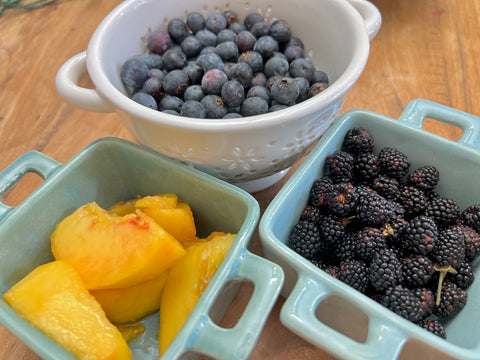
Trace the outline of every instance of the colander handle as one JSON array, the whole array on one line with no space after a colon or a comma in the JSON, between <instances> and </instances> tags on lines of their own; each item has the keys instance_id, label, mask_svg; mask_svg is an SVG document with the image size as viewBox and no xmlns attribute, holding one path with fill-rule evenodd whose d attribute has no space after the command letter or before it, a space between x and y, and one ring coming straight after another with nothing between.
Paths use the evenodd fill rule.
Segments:
<instances>
[{"instance_id":1,"label":"colander handle","mask_svg":"<svg viewBox=\"0 0 480 360\"><path fill-rule=\"evenodd\" d=\"M58 71L55 80L57 91L64 100L72 105L84 110L103 113L109 113L114 111L113 106L103 98L99 94L96 90L82 87L77 84L83 76L88 75L86 64L86 50L74 56L65 62Z\"/></svg>"},{"instance_id":2,"label":"colander handle","mask_svg":"<svg viewBox=\"0 0 480 360\"><path fill-rule=\"evenodd\" d=\"M379 30L381 26L382 19L381 14L377 7L370 2L365 0L347 0L360 14L362 16L369 40L371 40L375 37Z\"/></svg>"},{"instance_id":3,"label":"colander handle","mask_svg":"<svg viewBox=\"0 0 480 360\"><path fill-rule=\"evenodd\" d=\"M326 299L333 294L330 288L304 273L300 273L297 283L285 302L281 310L280 319L285 326L311 343L326 350L335 356L341 358L370 359L396 359L400 352L407 337L402 331L384 320L373 315L369 316L368 335L364 343L358 342L323 323L316 316L316 308Z\"/></svg>"},{"instance_id":4,"label":"colander handle","mask_svg":"<svg viewBox=\"0 0 480 360\"><path fill-rule=\"evenodd\" d=\"M241 317L233 328L225 329L215 324L209 317L205 318L198 335L191 346L191 350L218 359L247 359L254 347L273 306L278 298L284 279L283 269L270 261L246 251L238 263L238 267L234 267L230 276L230 280L240 279L253 283L254 287L253 293Z\"/></svg>"},{"instance_id":5,"label":"colander handle","mask_svg":"<svg viewBox=\"0 0 480 360\"><path fill-rule=\"evenodd\" d=\"M464 131L457 142L461 144L475 149L480 150L480 118L470 114L436 103L422 99L414 99L405 108L398 120L405 123L411 127L424 131L427 131L422 129L422 125L425 119L429 118L443 122L460 128Z\"/></svg>"},{"instance_id":6,"label":"colander handle","mask_svg":"<svg viewBox=\"0 0 480 360\"><path fill-rule=\"evenodd\" d=\"M13 209L13 207L5 204L1 199L4 193L22 178L26 173L31 172L35 173L42 177L46 181L62 164L37 151L29 151L18 158L3 170L0 174L0 219L2 219L7 213Z\"/></svg>"}]
</instances>

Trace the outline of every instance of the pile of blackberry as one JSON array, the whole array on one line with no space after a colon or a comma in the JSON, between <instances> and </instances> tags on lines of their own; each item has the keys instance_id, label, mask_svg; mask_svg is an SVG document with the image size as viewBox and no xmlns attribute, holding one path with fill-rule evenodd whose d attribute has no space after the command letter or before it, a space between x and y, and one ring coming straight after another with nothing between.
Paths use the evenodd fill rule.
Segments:
<instances>
[{"instance_id":1,"label":"pile of blackberry","mask_svg":"<svg viewBox=\"0 0 480 360\"><path fill-rule=\"evenodd\" d=\"M375 148L374 139L366 128L350 128L344 137L342 148L326 156L324 173L313 182L308 202L295 226L291 230L289 240L290 247L324 271L373 299L392 311L442 338L446 338L444 324L465 306L467 299L466 289L474 282L473 263L480 253L480 204L472 205L462 211L455 200L441 195L435 190L440 178L439 170L429 163L413 170L407 155L394 147Z\"/></svg>"},{"instance_id":2,"label":"pile of blackberry","mask_svg":"<svg viewBox=\"0 0 480 360\"><path fill-rule=\"evenodd\" d=\"M271 22L258 13L250 13L242 20L232 9L221 13L214 13L204 17L200 12L190 12L185 19L177 18L169 20L166 31L155 30L147 38L148 53L133 56L123 63L120 72L121 79L133 100L145 106L165 113L188 117L214 119L247 117L280 110L304 101L320 93L330 85L327 74L314 66L306 57L303 40L294 36L286 19L278 19Z\"/></svg>"}]
</instances>

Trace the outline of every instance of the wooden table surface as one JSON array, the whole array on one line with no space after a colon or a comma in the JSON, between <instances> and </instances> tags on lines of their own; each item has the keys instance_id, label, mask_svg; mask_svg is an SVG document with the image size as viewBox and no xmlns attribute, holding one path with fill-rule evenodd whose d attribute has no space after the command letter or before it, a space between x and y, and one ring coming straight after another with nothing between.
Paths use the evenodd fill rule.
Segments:
<instances>
[{"instance_id":1,"label":"wooden table surface","mask_svg":"<svg viewBox=\"0 0 480 360\"><path fill-rule=\"evenodd\" d=\"M90 113L75 108L63 101L56 92L54 81L57 70L70 57L86 49L90 37L103 18L121 1L117 0L63 0L46 7L32 11L18 9L6 10L0 20L0 168L4 168L22 154L30 150L37 150L63 163L97 138L112 136L134 141L115 114ZM410 100L417 98L423 98L480 116L480 3L476 0L401 0L374 0L383 18L381 30L371 43L370 57L363 74L350 92L342 112L353 109L363 109L397 118ZM280 298L274 308L252 354L250 359L333 359L330 355L306 342L282 326L279 320L279 312L284 300ZM0 359L39 359L32 351L0 324ZM41 183L43 179L33 174L28 174L1 198L8 204L16 205ZM460 129L428 119L423 126L430 131L455 141L462 134ZM254 194L263 211L293 170L287 177L267 190ZM238 295L236 302L240 305L248 300L250 294L247 289ZM236 321L238 311L234 309L227 313L225 324ZM253 242L254 251L262 254L257 234Z\"/></svg>"}]
</instances>

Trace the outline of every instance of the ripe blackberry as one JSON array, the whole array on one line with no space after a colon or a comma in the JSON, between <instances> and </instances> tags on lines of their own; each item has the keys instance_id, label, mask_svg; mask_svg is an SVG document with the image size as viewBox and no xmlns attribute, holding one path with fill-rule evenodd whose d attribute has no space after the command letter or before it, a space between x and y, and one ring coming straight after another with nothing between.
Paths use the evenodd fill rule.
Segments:
<instances>
[{"instance_id":1,"label":"ripe blackberry","mask_svg":"<svg viewBox=\"0 0 480 360\"><path fill-rule=\"evenodd\" d=\"M432 254L433 259L434 259L439 267L446 267L450 266L455 269L462 263L465 257L465 253L464 238L462 233L452 228L448 228L439 232L438 238Z\"/></svg>"},{"instance_id":2,"label":"ripe blackberry","mask_svg":"<svg viewBox=\"0 0 480 360\"><path fill-rule=\"evenodd\" d=\"M378 193L383 196L387 199L393 201L397 200L399 194L400 186L400 182L395 178L390 177L385 175L380 175L372 181L372 188Z\"/></svg>"},{"instance_id":3,"label":"ripe blackberry","mask_svg":"<svg viewBox=\"0 0 480 360\"><path fill-rule=\"evenodd\" d=\"M356 218L365 224L370 225L383 225L393 218L394 214L394 208L393 204L377 193L373 190L358 192L358 197L356 211Z\"/></svg>"},{"instance_id":4,"label":"ripe blackberry","mask_svg":"<svg viewBox=\"0 0 480 360\"><path fill-rule=\"evenodd\" d=\"M412 293L418 298L420 302L420 306L422 310L422 314L421 318L424 319L428 317L433 313L433 309L435 306L435 295L433 291L427 287L416 287L418 288L411 289Z\"/></svg>"},{"instance_id":5,"label":"ripe blackberry","mask_svg":"<svg viewBox=\"0 0 480 360\"><path fill-rule=\"evenodd\" d=\"M302 211L300 215L300 220L306 220L313 223L317 223L321 218L322 217L322 213L320 209L314 206L310 205L306 205Z\"/></svg>"},{"instance_id":6,"label":"ripe blackberry","mask_svg":"<svg viewBox=\"0 0 480 360\"><path fill-rule=\"evenodd\" d=\"M402 244L401 239L403 236L404 232L408 225L408 222L402 217L395 217L383 225L381 229L386 239L388 245L393 247L400 248Z\"/></svg>"},{"instance_id":7,"label":"ripe blackberry","mask_svg":"<svg viewBox=\"0 0 480 360\"><path fill-rule=\"evenodd\" d=\"M360 127L358 128L352 128L348 130L343 140L343 144L348 151L354 154L364 153L371 152L374 147L374 140L371 134L365 129Z\"/></svg>"},{"instance_id":8,"label":"ripe blackberry","mask_svg":"<svg viewBox=\"0 0 480 360\"><path fill-rule=\"evenodd\" d=\"M313 259L320 248L321 242L320 234L317 226L313 223L306 220L301 220L296 224L295 224L291 230L289 237L289 244L292 249L296 252L302 256L307 259Z\"/></svg>"},{"instance_id":9,"label":"ripe blackberry","mask_svg":"<svg viewBox=\"0 0 480 360\"><path fill-rule=\"evenodd\" d=\"M480 233L480 204L476 204L468 207L461 213L461 218L463 222L463 224L472 228L476 231Z\"/></svg>"},{"instance_id":10,"label":"ripe blackberry","mask_svg":"<svg viewBox=\"0 0 480 360\"><path fill-rule=\"evenodd\" d=\"M443 325L437 320L433 320L429 319L430 320L421 320L416 323L417 325L426 330L444 339L446 339L447 338L446 331Z\"/></svg>"},{"instance_id":11,"label":"ripe blackberry","mask_svg":"<svg viewBox=\"0 0 480 360\"><path fill-rule=\"evenodd\" d=\"M346 284L359 291L363 293L365 292L369 283L368 272L367 265L366 267L365 263L357 260L352 259L344 261L340 265L340 269L338 275L338 279Z\"/></svg>"},{"instance_id":12,"label":"ripe blackberry","mask_svg":"<svg viewBox=\"0 0 480 360\"><path fill-rule=\"evenodd\" d=\"M449 319L460 311L465 306L468 296L467 292L459 287L453 283L449 281L444 281L441 290L440 302L435 306L432 313L442 319Z\"/></svg>"},{"instance_id":13,"label":"ripe blackberry","mask_svg":"<svg viewBox=\"0 0 480 360\"><path fill-rule=\"evenodd\" d=\"M472 262L480 253L480 235L472 228L467 226L461 225L456 225L452 227L458 231L459 231L463 234L465 247L465 260Z\"/></svg>"},{"instance_id":14,"label":"ripe blackberry","mask_svg":"<svg viewBox=\"0 0 480 360\"><path fill-rule=\"evenodd\" d=\"M342 240L346 235L346 230L344 224L343 219L338 217L334 215L329 215L324 217L319 221L318 226L319 231L320 235L324 241L330 244L334 244Z\"/></svg>"},{"instance_id":15,"label":"ripe blackberry","mask_svg":"<svg viewBox=\"0 0 480 360\"><path fill-rule=\"evenodd\" d=\"M408 222L408 226L404 229L403 240L407 249L415 253L425 255L430 253L434 250L438 237L438 230L434 221L431 218L421 215L414 218Z\"/></svg>"},{"instance_id":16,"label":"ripe blackberry","mask_svg":"<svg viewBox=\"0 0 480 360\"><path fill-rule=\"evenodd\" d=\"M361 153L356 156L354 166L354 180L359 183L369 183L375 179L378 175L378 171L379 161L378 156L372 153Z\"/></svg>"},{"instance_id":17,"label":"ripe blackberry","mask_svg":"<svg viewBox=\"0 0 480 360\"><path fill-rule=\"evenodd\" d=\"M353 235L349 233L347 233L345 237L341 240L338 241L334 244L335 248L335 256L341 261L343 261L354 258L354 252L355 248L353 239Z\"/></svg>"},{"instance_id":18,"label":"ripe blackberry","mask_svg":"<svg viewBox=\"0 0 480 360\"><path fill-rule=\"evenodd\" d=\"M323 265L323 263L320 267L320 269L321 269L327 273L329 275L337 279L339 278L340 267L335 265Z\"/></svg>"},{"instance_id":19,"label":"ripe blackberry","mask_svg":"<svg viewBox=\"0 0 480 360\"><path fill-rule=\"evenodd\" d=\"M454 283L458 286L463 289L467 289L473 282L475 278L471 264L465 261L456 268L457 273L448 275L448 279Z\"/></svg>"},{"instance_id":20,"label":"ripe blackberry","mask_svg":"<svg viewBox=\"0 0 480 360\"><path fill-rule=\"evenodd\" d=\"M312 205L317 207L326 206L327 195L331 188L333 184L332 180L328 177L321 177L316 179L315 179L311 187L309 197L309 203Z\"/></svg>"},{"instance_id":21,"label":"ripe blackberry","mask_svg":"<svg viewBox=\"0 0 480 360\"><path fill-rule=\"evenodd\" d=\"M455 223L460 215L460 209L459 205L456 201L449 198L441 197L431 201L428 206L425 212L425 215L431 217L436 223L440 227L447 227Z\"/></svg>"},{"instance_id":22,"label":"ripe blackberry","mask_svg":"<svg viewBox=\"0 0 480 360\"><path fill-rule=\"evenodd\" d=\"M336 215L341 217L345 217L349 215L355 208L357 197L354 186L349 183L340 183L332 186L330 190L327 194L327 205L328 209Z\"/></svg>"},{"instance_id":23,"label":"ripe blackberry","mask_svg":"<svg viewBox=\"0 0 480 360\"><path fill-rule=\"evenodd\" d=\"M380 170L385 174L391 177L402 179L406 174L407 176L410 166L410 162L405 154L395 148L389 147L385 147L380 150L378 157L380 161Z\"/></svg>"},{"instance_id":24,"label":"ripe blackberry","mask_svg":"<svg viewBox=\"0 0 480 360\"><path fill-rule=\"evenodd\" d=\"M354 164L354 160L353 156L349 153L339 150L338 150L333 153L327 156L325 160L326 172L333 180L335 182L348 182L352 179Z\"/></svg>"},{"instance_id":25,"label":"ripe blackberry","mask_svg":"<svg viewBox=\"0 0 480 360\"><path fill-rule=\"evenodd\" d=\"M427 192L433 190L438 183L440 175L438 169L431 165L424 165L414 171L408 175L407 180L410 184L418 188L423 191Z\"/></svg>"},{"instance_id":26,"label":"ripe blackberry","mask_svg":"<svg viewBox=\"0 0 480 360\"><path fill-rule=\"evenodd\" d=\"M386 242L385 237L380 229L371 227L366 227L361 230L355 233L353 237L354 246L354 250L356 257L368 263L370 262L374 255L377 251L386 247Z\"/></svg>"},{"instance_id":27,"label":"ripe blackberry","mask_svg":"<svg viewBox=\"0 0 480 360\"><path fill-rule=\"evenodd\" d=\"M410 321L415 322L419 321L423 317L423 312L421 307L419 298L408 289L401 285L397 285L387 289L383 297L381 298L380 303L395 313Z\"/></svg>"},{"instance_id":28,"label":"ripe blackberry","mask_svg":"<svg viewBox=\"0 0 480 360\"><path fill-rule=\"evenodd\" d=\"M435 271L433 262L427 257L422 255L411 255L403 260L402 272L402 276L404 284L409 287L413 287L424 286L428 284L432 278Z\"/></svg>"},{"instance_id":29,"label":"ripe blackberry","mask_svg":"<svg viewBox=\"0 0 480 360\"><path fill-rule=\"evenodd\" d=\"M399 283L402 277L401 264L394 250L387 248L378 251L373 257L369 269L369 276L371 284L376 290L382 291Z\"/></svg>"},{"instance_id":30,"label":"ripe blackberry","mask_svg":"<svg viewBox=\"0 0 480 360\"><path fill-rule=\"evenodd\" d=\"M415 216L420 214L424 212L428 205L427 199L425 193L417 188L409 185L401 187L398 199L398 202L404 207L405 211L408 216Z\"/></svg>"}]
</instances>

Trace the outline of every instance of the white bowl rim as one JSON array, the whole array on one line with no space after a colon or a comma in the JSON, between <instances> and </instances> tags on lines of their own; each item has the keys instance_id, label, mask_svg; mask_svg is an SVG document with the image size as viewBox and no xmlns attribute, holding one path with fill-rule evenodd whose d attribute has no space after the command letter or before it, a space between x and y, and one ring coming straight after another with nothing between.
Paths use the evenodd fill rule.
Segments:
<instances>
[{"instance_id":1,"label":"white bowl rim","mask_svg":"<svg viewBox=\"0 0 480 360\"><path fill-rule=\"evenodd\" d=\"M99 60L102 49L102 36L112 24L125 15L129 8L134 7L138 0L126 0L111 11L101 22L90 39L87 49L87 67L89 75L99 92L117 107L125 112L145 121L172 127L201 131L222 131L239 129L266 128L311 115L344 96L357 80L361 74L367 62L370 48L370 44L364 22L359 12L346 0L324 0L333 2L339 6L354 26L364 31L357 31L353 32L355 47L353 51L353 56L345 71L325 90L314 97L279 111L241 118L227 119L209 119L191 118L163 113L137 103L121 92L111 83L106 75L102 70Z\"/></svg>"}]
</instances>

